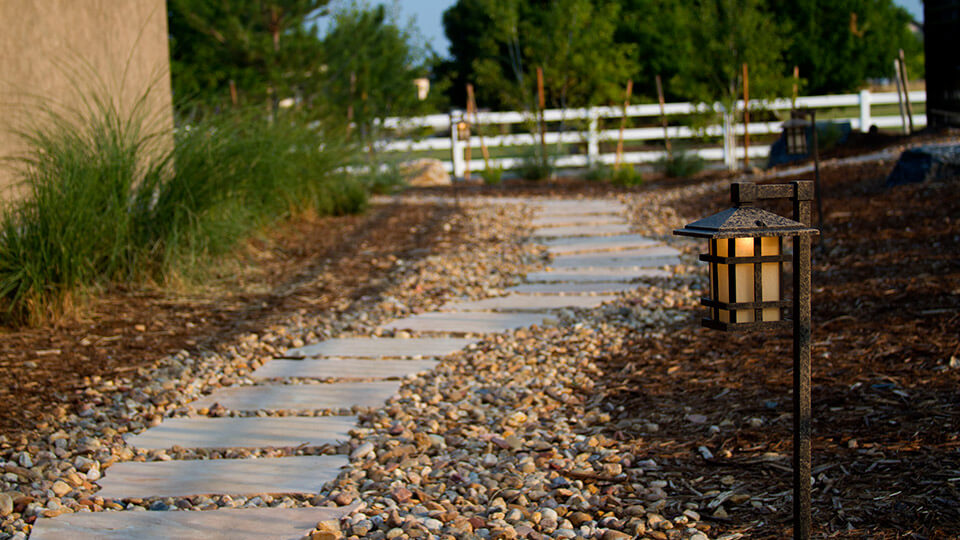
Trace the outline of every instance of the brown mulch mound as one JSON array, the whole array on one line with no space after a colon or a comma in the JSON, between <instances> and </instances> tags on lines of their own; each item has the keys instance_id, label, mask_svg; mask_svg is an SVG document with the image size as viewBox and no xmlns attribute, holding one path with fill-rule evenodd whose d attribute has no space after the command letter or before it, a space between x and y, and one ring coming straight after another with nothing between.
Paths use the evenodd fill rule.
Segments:
<instances>
[{"instance_id":1,"label":"brown mulch mound","mask_svg":"<svg viewBox=\"0 0 960 540\"><path fill-rule=\"evenodd\" d=\"M814 253L813 300L813 414L814 526L817 536L852 538L957 538L960 531L960 200L960 179L946 183L883 188L891 164L866 164L830 169L823 176L825 213L822 246ZM701 504L727 499L711 508L724 508L718 516L705 515L719 531L742 532L751 538L783 538L791 535L792 355L790 334L722 333L697 327L700 314L691 314L689 321L657 340L637 335L630 354L606 360L606 392L612 404L623 407L620 420L640 415L659 424L659 431L646 430L639 420L635 431L613 434L632 443L638 457L654 459L672 471L680 471L672 496ZM727 192L684 203L677 211L692 221L730 206Z\"/></svg>"},{"instance_id":2,"label":"brown mulch mound","mask_svg":"<svg viewBox=\"0 0 960 540\"><path fill-rule=\"evenodd\" d=\"M26 444L32 432L77 409L83 399L84 379L90 377L114 378L142 368L149 369L156 360L181 350L207 350L240 334L254 332L301 310L317 311L374 294L387 283L383 279L392 268L395 258L414 260L430 253L440 243L450 245L458 231L446 232L442 227L453 208L448 206L395 204L373 207L365 215L322 218L303 217L285 224L267 237L249 242L240 260L228 265L212 286L188 295L154 291L111 291L88 301L73 317L33 329L0 329L0 403L6 404L0 419L0 449Z\"/></svg>"}]
</instances>

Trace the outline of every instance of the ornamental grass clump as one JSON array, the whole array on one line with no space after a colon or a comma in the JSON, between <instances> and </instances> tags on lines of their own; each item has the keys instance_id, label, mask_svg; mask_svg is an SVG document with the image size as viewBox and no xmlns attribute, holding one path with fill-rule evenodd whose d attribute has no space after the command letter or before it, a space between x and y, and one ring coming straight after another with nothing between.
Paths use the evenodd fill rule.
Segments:
<instances>
[{"instance_id":1,"label":"ornamental grass clump","mask_svg":"<svg viewBox=\"0 0 960 540\"><path fill-rule=\"evenodd\" d=\"M0 323L37 324L63 313L85 293L114 284L163 283L209 264L215 257L229 252L240 240L269 225L303 211L327 216L363 210L368 191L361 182L341 172L356 153L324 137L321 129L293 115L265 118L262 112L230 112L173 132L153 128L144 96L125 112L111 99L88 97L77 110L59 111L44 106L38 122L19 133L26 150L8 161L21 184L22 197L4 207L0 220Z\"/></svg>"}]
</instances>

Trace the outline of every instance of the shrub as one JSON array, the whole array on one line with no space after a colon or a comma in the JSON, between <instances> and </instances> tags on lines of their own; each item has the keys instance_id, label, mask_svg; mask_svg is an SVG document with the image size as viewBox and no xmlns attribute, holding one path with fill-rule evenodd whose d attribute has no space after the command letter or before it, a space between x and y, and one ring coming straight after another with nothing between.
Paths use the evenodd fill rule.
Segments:
<instances>
[{"instance_id":1,"label":"shrub","mask_svg":"<svg viewBox=\"0 0 960 540\"><path fill-rule=\"evenodd\" d=\"M665 156L658 162L659 166L666 176L673 178L691 177L705 168L705 161L695 153L682 150L676 150L669 156Z\"/></svg>"},{"instance_id":2,"label":"shrub","mask_svg":"<svg viewBox=\"0 0 960 540\"><path fill-rule=\"evenodd\" d=\"M628 164L623 164L617 169L613 170L611 181L613 184L621 186L637 186L643 184L643 179L642 174L634 169L632 165Z\"/></svg>"},{"instance_id":3,"label":"shrub","mask_svg":"<svg viewBox=\"0 0 960 540\"><path fill-rule=\"evenodd\" d=\"M606 181L612 177L612 167L601 162L595 164L588 169L584 176L587 181L598 182Z\"/></svg>"},{"instance_id":4,"label":"shrub","mask_svg":"<svg viewBox=\"0 0 960 540\"><path fill-rule=\"evenodd\" d=\"M547 156L543 156L539 150L538 150L524 157L517 171L523 179L536 181L548 179L553 175L553 168L552 164Z\"/></svg>"},{"instance_id":5,"label":"shrub","mask_svg":"<svg viewBox=\"0 0 960 540\"><path fill-rule=\"evenodd\" d=\"M584 177L589 181L608 181L614 185L623 186L634 186L641 185L643 181L642 174L634 169L632 165L628 164L621 164L619 168L615 169L614 167L601 163L599 163L588 170Z\"/></svg>"},{"instance_id":6,"label":"shrub","mask_svg":"<svg viewBox=\"0 0 960 540\"><path fill-rule=\"evenodd\" d=\"M484 183L488 185L498 185L502 183L503 168L499 167L490 167L483 170L479 173L482 178Z\"/></svg>"}]
</instances>

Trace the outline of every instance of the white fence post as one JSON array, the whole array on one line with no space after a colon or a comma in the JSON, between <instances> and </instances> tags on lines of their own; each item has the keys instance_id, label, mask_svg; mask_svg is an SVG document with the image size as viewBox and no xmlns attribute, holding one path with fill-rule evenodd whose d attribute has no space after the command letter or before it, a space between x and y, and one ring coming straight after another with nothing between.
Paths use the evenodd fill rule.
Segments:
<instances>
[{"instance_id":1,"label":"white fence post","mask_svg":"<svg viewBox=\"0 0 960 540\"><path fill-rule=\"evenodd\" d=\"M453 174L454 178L462 178L466 172L466 165L464 157L465 143L459 139L459 126L462 119L462 115L454 111L450 116L451 159L453 166Z\"/></svg>"},{"instance_id":2,"label":"white fence post","mask_svg":"<svg viewBox=\"0 0 960 540\"><path fill-rule=\"evenodd\" d=\"M589 167L593 167L598 163L599 157L599 129L598 131L599 116L597 108L591 107L589 111L588 138L587 151Z\"/></svg>"},{"instance_id":3,"label":"white fence post","mask_svg":"<svg viewBox=\"0 0 960 540\"><path fill-rule=\"evenodd\" d=\"M860 131L864 133L868 132L872 124L871 113L871 95L869 90L865 89L859 92L859 103Z\"/></svg>"},{"instance_id":4,"label":"white fence post","mask_svg":"<svg viewBox=\"0 0 960 540\"><path fill-rule=\"evenodd\" d=\"M736 170L737 163L736 154L736 143L735 124L733 116L730 112L724 111L722 116L723 120L723 149L724 165L731 171Z\"/></svg>"}]
</instances>

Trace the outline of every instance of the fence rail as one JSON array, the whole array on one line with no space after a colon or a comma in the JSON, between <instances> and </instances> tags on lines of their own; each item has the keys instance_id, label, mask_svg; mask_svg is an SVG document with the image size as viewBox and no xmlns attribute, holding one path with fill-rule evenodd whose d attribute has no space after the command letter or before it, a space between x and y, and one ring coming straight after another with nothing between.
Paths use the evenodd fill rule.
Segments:
<instances>
[{"instance_id":1,"label":"fence rail","mask_svg":"<svg viewBox=\"0 0 960 540\"><path fill-rule=\"evenodd\" d=\"M450 151L450 158L444 162L445 168L456 176L463 176L466 170L480 170L486 164L480 159L465 160L465 152L468 146L472 149L481 147L481 140L488 148L529 147L540 144L539 135L532 133L510 133L498 135L475 135L465 140L458 138L457 129L451 129L462 117L461 111L449 115L440 114L409 118L387 118L383 124L384 128L399 131L429 128L435 131L435 135L420 139L401 139L383 142L379 147L389 152L409 152ZM627 118L659 117L661 113L659 104L644 104L626 107L600 107L544 110L544 121L549 128L544 138L547 144L585 144L587 152L560 156L553 161L556 167L583 167L601 163L613 164L616 158L615 153L600 153L600 143L618 140L620 129L600 129L600 120ZM669 125L666 134L672 141L688 141L706 136L722 138L723 145L707 145L690 151L708 161L721 161L732 169L744 156L744 149L736 146L736 139L745 133L744 125L736 122L743 108L743 100L737 102L735 113L725 113L721 104L666 103L663 112L673 118L714 111L722 115L723 122L698 130L682 125ZM875 93L864 90L854 94L804 96L796 98L796 107L815 109L857 108L857 115L831 118L833 122L849 122L853 129L865 131L872 126L879 128L900 128L903 123L900 115L873 115L872 106L899 104L897 92ZM538 121L534 113L516 112L480 112L474 125L494 125L507 126ZM623 135L624 142L663 140L664 127L625 128ZM750 111L789 111L794 107L790 99L749 100ZM623 152L623 163L646 163L661 159L666 152L658 150ZM782 121L750 122L747 128L751 136L780 133ZM502 157L489 160L492 166L509 169L519 166L524 158ZM766 158L769 154L770 144L750 144L749 158ZM908 92L910 103L921 104L926 102L925 91ZM926 115L915 114L912 119L915 127L926 126ZM565 131L549 131L557 122L567 127ZM565 122L586 125L586 129L577 129ZM467 122L474 124L474 118L465 118Z\"/></svg>"}]
</instances>

